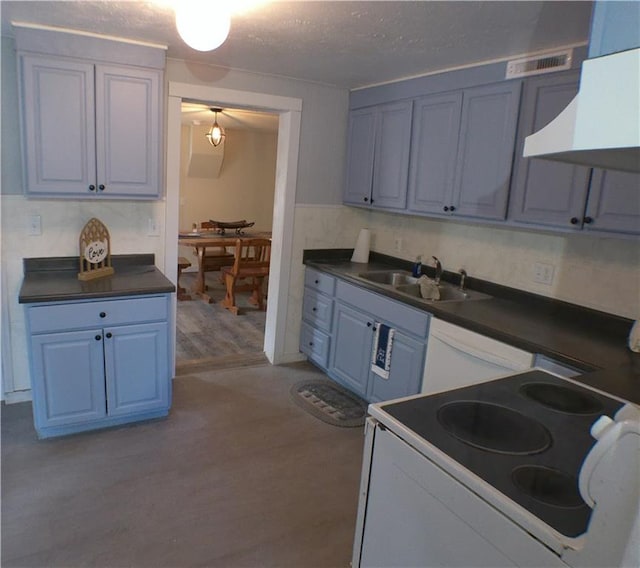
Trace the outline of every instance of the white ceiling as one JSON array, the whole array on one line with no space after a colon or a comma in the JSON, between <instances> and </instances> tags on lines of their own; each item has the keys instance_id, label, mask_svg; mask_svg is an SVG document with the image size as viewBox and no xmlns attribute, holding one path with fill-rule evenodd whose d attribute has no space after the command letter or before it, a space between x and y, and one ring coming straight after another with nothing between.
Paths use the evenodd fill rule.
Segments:
<instances>
[{"instance_id":1,"label":"white ceiling","mask_svg":"<svg viewBox=\"0 0 640 568\"><path fill-rule=\"evenodd\" d=\"M446 69L587 42L592 2L556 1L479 2L475 1L275 1L233 17L229 37L221 47L211 52L198 52L187 46L177 33L169 0L145 1L1 1L2 36L13 36L11 21L17 21L59 27L166 45L168 57L317 82L352 89ZM248 128L274 132L277 128L277 116L263 113L225 109L218 122L225 128ZM183 123L212 121L212 115L205 105L186 104L183 108Z\"/></svg>"},{"instance_id":2,"label":"white ceiling","mask_svg":"<svg viewBox=\"0 0 640 568\"><path fill-rule=\"evenodd\" d=\"M534 1L500 2L460 1L456 2L416 1L297 1L273 2L233 18L229 38L220 48L211 52L197 52L184 44L175 30L173 10L159 2L137 1L0 1L2 21L2 35L12 35L10 21L19 21L67 28L168 45L168 57L195 61L323 83L351 89L420 74L588 41L591 2Z\"/></svg>"}]
</instances>

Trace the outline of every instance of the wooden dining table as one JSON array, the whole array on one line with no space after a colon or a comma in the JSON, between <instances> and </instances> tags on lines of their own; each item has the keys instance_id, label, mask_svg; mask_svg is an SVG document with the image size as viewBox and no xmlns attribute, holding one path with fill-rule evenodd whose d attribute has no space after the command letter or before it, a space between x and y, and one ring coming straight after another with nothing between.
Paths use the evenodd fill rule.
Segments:
<instances>
[{"instance_id":1,"label":"wooden dining table","mask_svg":"<svg viewBox=\"0 0 640 568\"><path fill-rule=\"evenodd\" d=\"M180 233L178 239L178 246L188 246L193 247L198 260L198 274L192 290L194 294L210 302L211 300L206 293L204 259L207 248L234 247L238 239L243 239L262 238L271 239L271 232L262 232L256 231L239 234L232 232L221 234L214 231L209 232L205 231L201 231L196 234L188 233Z\"/></svg>"}]
</instances>

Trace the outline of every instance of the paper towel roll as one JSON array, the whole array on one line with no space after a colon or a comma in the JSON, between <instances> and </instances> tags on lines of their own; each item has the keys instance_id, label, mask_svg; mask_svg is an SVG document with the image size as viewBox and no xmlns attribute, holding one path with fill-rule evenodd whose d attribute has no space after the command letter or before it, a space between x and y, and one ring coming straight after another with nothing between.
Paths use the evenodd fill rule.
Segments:
<instances>
[{"instance_id":1,"label":"paper towel roll","mask_svg":"<svg viewBox=\"0 0 640 568\"><path fill-rule=\"evenodd\" d=\"M369 229L364 228L360 230L358 237L351 260L352 262L367 263L369 258L370 246L371 235Z\"/></svg>"}]
</instances>

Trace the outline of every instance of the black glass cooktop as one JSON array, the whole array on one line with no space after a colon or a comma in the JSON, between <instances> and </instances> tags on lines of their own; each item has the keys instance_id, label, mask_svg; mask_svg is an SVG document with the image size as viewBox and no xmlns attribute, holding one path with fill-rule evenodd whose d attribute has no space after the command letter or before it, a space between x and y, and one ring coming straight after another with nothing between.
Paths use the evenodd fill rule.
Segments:
<instances>
[{"instance_id":1,"label":"black glass cooktop","mask_svg":"<svg viewBox=\"0 0 640 568\"><path fill-rule=\"evenodd\" d=\"M534 370L522 374L450 391L381 406L384 411L562 534L572 538L586 532L591 510L581 498L578 489L579 471L586 455L596 441L590 435L590 426L602 413L612 417L624 403L539 370Z\"/></svg>"}]
</instances>

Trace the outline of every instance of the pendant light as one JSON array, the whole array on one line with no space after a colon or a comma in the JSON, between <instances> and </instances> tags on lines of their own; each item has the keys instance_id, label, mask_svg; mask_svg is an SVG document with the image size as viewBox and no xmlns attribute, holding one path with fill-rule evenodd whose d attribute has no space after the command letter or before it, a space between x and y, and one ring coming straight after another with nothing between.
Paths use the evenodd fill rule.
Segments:
<instances>
[{"instance_id":1,"label":"pendant light","mask_svg":"<svg viewBox=\"0 0 640 568\"><path fill-rule=\"evenodd\" d=\"M223 44L229 33L231 20L229 11L222 3L209 0L182 0L176 5L175 12L176 28L183 41L192 48L199 51L211 51Z\"/></svg>"},{"instance_id":2,"label":"pendant light","mask_svg":"<svg viewBox=\"0 0 640 568\"><path fill-rule=\"evenodd\" d=\"M224 129L218 125L217 118L217 113L223 110L219 108L212 108L210 109L214 114L214 122L206 136L212 146L216 147L221 144L224 140L226 136Z\"/></svg>"}]
</instances>

